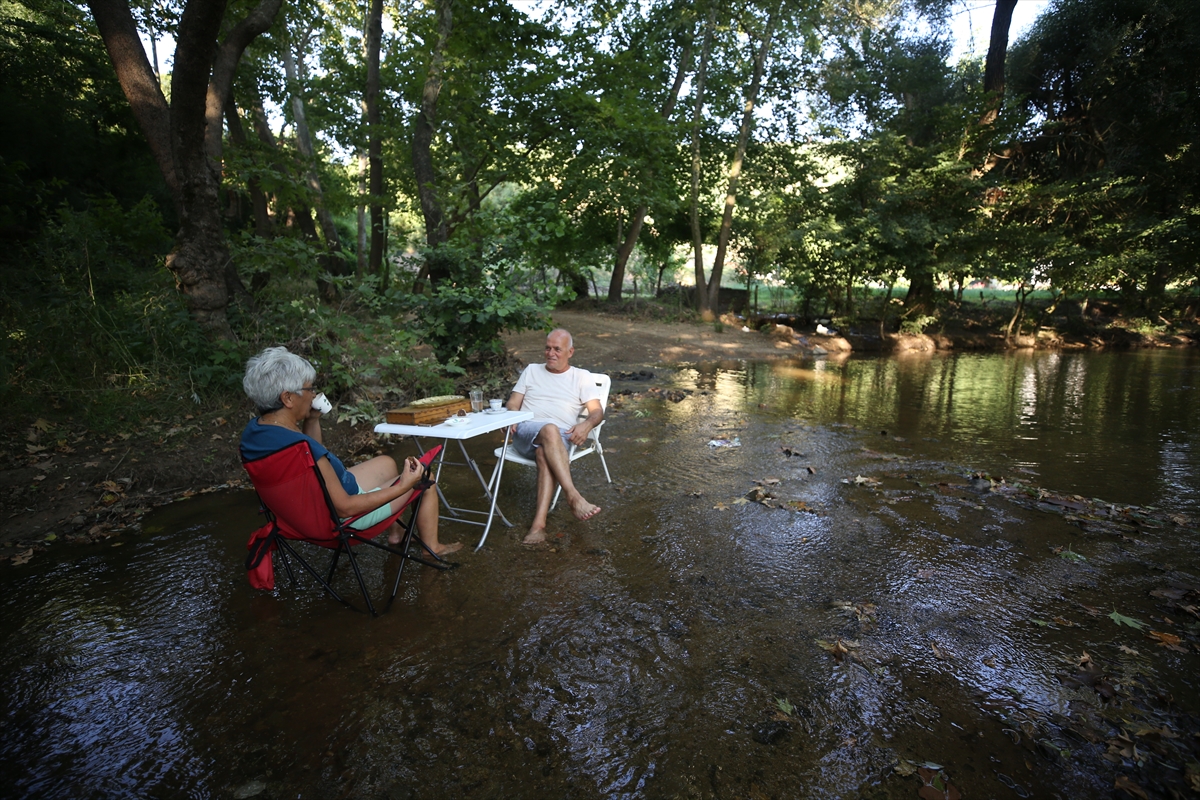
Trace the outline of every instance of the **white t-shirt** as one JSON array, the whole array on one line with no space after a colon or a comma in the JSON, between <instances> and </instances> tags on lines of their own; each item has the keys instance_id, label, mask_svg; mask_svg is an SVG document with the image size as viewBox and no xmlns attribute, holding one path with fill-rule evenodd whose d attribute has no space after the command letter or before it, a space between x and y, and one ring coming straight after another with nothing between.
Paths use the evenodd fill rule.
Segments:
<instances>
[{"instance_id":1,"label":"white t-shirt","mask_svg":"<svg viewBox=\"0 0 1200 800\"><path fill-rule=\"evenodd\" d=\"M557 374L549 372L544 364L531 364L525 368L512 391L524 395L521 410L532 412L535 418L554 422L564 429L574 426L589 401L601 399L599 389L588 371L570 366L567 371Z\"/></svg>"}]
</instances>

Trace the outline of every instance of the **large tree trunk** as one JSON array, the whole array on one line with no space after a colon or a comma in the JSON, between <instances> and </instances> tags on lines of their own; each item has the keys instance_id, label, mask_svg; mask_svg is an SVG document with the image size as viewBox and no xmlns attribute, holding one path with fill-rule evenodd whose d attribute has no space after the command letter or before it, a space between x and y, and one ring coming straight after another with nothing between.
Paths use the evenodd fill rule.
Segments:
<instances>
[{"instance_id":1,"label":"large tree trunk","mask_svg":"<svg viewBox=\"0 0 1200 800\"><path fill-rule=\"evenodd\" d=\"M380 54L382 35L382 0L371 0L366 27L366 46L367 76L364 101L366 109L368 136L368 146L370 241L368 268L371 273L383 277L383 254L385 239L383 198L384 186L381 122L379 104L380 80Z\"/></svg>"},{"instance_id":2,"label":"large tree trunk","mask_svg":"<svg viewBox=\"0 0 1200 800\"><path fill-rule=\"evenodd\" d=\"M760 88L766 61L773 39L774 30L782 7L782 0L780 0L769 16L754 63L752 82L747 92L735 155L730 167L726 197L715 257L707 288L710 310L715 312L721 283L724 262L731 233L733 213L736 202L736 193L749 136L753 123L753 111Z\"/></svg>"},{"instance_id":3,"label":"large tree trunk","mask_svg":"<svg viewBox=\"0 0 1200 800\"><path fill-rule=\"evenodd\" d=\"M1005 86L1005 67L1008 39L1012 16L1017 0L997 0L990 35L989 48L985 64L984 79L984 90L987 97L985 111L980 121L984 124L992 124L996 119L1002 105Z\"/></svg>"},{"instance_id":4,"label":"large tree trunk","mask_svg":"<svg viewBox=\"0 0 1200 800\"><path fill-rule=\"evenodd\" d=\"M630 223L630 228L624 240L618 249L612 277L608 293L608 300L613 303L620 300L627 263L635 247L644 223L645 217L649 210L648 205L643 203L638 208ZM692 36L688 40L683 44L674 80L659 115L669 121L691 62ZM646 182L653 179L652 174L646 174Z\"/></svg>"},{"instance_id":5,"label":"large tree trunk","mask_svg":"<svg viewBox=\"0 0 1200 800\"><path fill-rule=\"evenodd\" d=\"M415 120L412 144L412 160L426 232L426 242L431 248L447 242L447 228L440 200L437 195L436 176L432 156L432 146L437 115L437 105L444 73L446 48L453 24L451 0L436 0L437 40L432 53L424 84L420 109ZM430 281L435 284L448 276L443 268L430 265L427 271Z\"/></svg>"},{"instance_id":6,"label":"large tree trunk","mask_svg":"<svg viewBox=\"0 0 1200 800\"><path fill-rule=\"evenodd\" d=\"M701 132L704 90L708 62L715 34L716 20L716 3L712 2L710 7L696 80L692 133L692 162L690 196L690 220L694 258L695 287L693 301L696 309L711 321L712 315L709 306L703 256L703 241L699 216L699 189L702 165L700 136Z\"/></svg>"},{"instance_id":7,"label":"large tree trunk","mask_svg":"<svg viewBox=\"0 0 1200 800\"><path fill-rule=\"evenodd\" d=\"M235 66L246 45L268 25L279 7L279 0L266 0L233 29L225 44L218 48L218 36L226 7L225 0L187 0L177 31L170 106L165 100L138 36L127 0L90 0L90 7L121 84L173 196L180 223L174 249L165 260L186 300L191 315L211 339L232 337L226 313L233 292L245 291L232 267L222 228L219 192L219 164L210 161L206 145L210 121L219 129ZM212 117L209 113L210 90L216 99Z\"/></svg>"}]
</instances>

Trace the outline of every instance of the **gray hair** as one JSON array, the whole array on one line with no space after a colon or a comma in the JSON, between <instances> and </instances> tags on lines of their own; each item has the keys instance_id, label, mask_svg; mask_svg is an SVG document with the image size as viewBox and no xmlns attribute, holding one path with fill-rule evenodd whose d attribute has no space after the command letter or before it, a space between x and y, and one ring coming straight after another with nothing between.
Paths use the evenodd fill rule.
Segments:
<instances>
[{"instance_id":1,"label":"gray hair","mask_svg":"<svg viewBox=\"0 0 1200 800\"><path fill-rule=\"evenodd\" d=\"M556 328L547 334L547 340L552 334L558 333L565 334L568 340L568 347L573 349L573 338L570 332L564 328Z\"/></svg>"},{"instance_id":2,"label":"gray hair","mask_svg":"<svg viewBox=\"0 0 1200 800\"><path fill-rule=\"evenodd\" d=\"M314 379L316 372L312 365L305 359L288 351L285 347L271 347L250 358L247 363L242 388L261 414L284 407L279 396L284 392L299 393L306 383Z\"/></svg>"}]
</instances>

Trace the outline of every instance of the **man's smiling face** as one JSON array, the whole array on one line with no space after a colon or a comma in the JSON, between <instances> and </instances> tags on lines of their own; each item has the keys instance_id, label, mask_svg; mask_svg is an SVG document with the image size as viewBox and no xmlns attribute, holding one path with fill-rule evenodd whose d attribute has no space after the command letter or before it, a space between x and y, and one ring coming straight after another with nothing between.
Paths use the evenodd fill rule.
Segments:
<instances>
[{"instance_id":1,"label":"man's smiling face","mask_svg":"<svg viewBox=\"0 0 1200 800\"><path fill-rule=\"evenodd\" d=\"M569 342L569 337L564 333L555 331L547 337L545 348L545 362L547 369L551 372L558 373L566 371L569 367L569 361L574 351Z\"/></svg>"}]
</instances>

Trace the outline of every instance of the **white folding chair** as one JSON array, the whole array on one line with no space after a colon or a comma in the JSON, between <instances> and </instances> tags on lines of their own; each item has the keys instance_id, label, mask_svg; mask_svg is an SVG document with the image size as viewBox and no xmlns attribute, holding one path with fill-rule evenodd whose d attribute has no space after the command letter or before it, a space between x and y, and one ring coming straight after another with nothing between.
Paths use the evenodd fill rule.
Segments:
<instances>
[{"instance_id":1,"label":"white folding chair","mask_svg":"<svg viewBox=\"0 0 1200 800\"><path fill-rule=\"evenodd\" d=\"M595 452L599 457L608 483L612 482L599 437L606 420L590 431L587 443L581 447L572 444L569 449L569 459L571 463ZM611 387L611 378L605 373L590 373L599 391L602 408L607 409L607 403ZM494 453L497 460L503 456L505 461L536 467L536 461L520 456L511 446L506 450L497 447ZM561 484L556 490L551 506L553 511L562 490ZM579 419L586 419L586 408Z\"/></svg>"}]
</instances>

